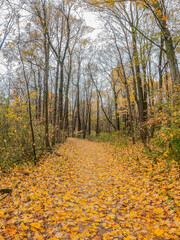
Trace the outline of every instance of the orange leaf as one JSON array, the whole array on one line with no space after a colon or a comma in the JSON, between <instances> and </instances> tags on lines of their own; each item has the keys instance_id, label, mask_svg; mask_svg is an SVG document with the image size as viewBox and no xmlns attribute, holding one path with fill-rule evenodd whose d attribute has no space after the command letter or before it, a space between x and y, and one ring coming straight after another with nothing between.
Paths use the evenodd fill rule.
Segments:
<instances>
[{"instance_id":1,"label":"orange leaf","mask_svg":"<svg viewBox=\"0 0 180 240\"><path fill-rule=\"evenodd\" d=\"M164 15L162 18L163 21L166 21L168 19L167 16Z\"/></svg>"}]
</instances>

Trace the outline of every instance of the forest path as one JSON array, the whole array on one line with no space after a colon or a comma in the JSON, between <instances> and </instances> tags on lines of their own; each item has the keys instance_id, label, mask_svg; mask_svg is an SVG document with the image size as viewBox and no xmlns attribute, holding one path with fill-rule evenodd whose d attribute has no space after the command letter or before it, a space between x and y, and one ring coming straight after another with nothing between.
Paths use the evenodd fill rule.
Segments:
<instances>
[{"instance_id":1,"label":"forest path","mask_svg":"<svg viewBox=\"0 0 180 240\"><path fill-rule=\"evenodd\" d=\"M14 171L10 177L2 178L1 185L6 188L8 184L15 184L20 180L21 182L17 189L14 190L11 198L3 200L0 212L0 239L46 239L55 240L60 239L69 240L92 239L96 240L107 239L178 239L179 223L178 212L172 203L167 203L168 198L164 191L164 182L152 181L152 177L148 173L148 168L136 170L136 163L133 159L133 154L135 149L128 150L117 155L108 143L98 143L85 140L69 138L65 144L58 149L56 154L51 155L36 168L32 167L25 172L21 171ZM61 156L57 156L58 152Z\"/></svg>"}]
</instances>

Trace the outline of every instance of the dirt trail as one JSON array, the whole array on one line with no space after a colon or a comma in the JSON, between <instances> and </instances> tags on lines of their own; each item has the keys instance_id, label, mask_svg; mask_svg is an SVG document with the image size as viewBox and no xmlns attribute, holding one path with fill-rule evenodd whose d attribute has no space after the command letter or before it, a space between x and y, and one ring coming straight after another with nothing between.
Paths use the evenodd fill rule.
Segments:
<instances>
[{"instance_id":1,"label":"dirt trail","mask_svg":"<svg viewBox=\"0 0 180 240\"><path fill-rule=\"evenodd\" d=\"M17 189L14 189L11 199L6 198L2 204L0 212L0 239L39 239L37 240L46 239L55 240L59 239L70 240L75 240L92 239L96 240L121 239L178 239L178 233L179 223L178 214L166 202L167 198L161 195L158 183L152 186L151 177L145 173L133 173L130 163L124 162L116 157L108 144L91 142L84 140L70 138L56 151L62 156L51 155L37 168L32 167L28 171L29 175L23 174L23 171L15 171L9 176L0 181L3 188L9 185L16 184L20 179L21 183ZM172 233L167 232L168 227L171 229Z\"/></svg>"}]
</instances>

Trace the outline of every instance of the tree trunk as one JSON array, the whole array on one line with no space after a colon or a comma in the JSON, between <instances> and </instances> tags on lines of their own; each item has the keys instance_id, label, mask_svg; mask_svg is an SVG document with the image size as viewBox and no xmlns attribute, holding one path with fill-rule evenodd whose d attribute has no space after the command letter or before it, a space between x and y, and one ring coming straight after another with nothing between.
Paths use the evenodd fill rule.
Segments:
<instances>
[{"instance_id":1,"label":"tree trunk","mask_svg":"<svg viewBox=\"0 0 180 240\"><path fill-rule=\"evenodd\" d=\"M48 110L48 86L49 70L49 44L47 40L47 36L45 32L44 37L44 45L45 57L45 61L44 78L44 102L45 118L45 144L46 148L49 152L50 149L49 136L49 127Z\"/></svg>"},{"instance_id":2,"label":"tree trunk","mask_svg":"<svg viewBox=\"0 0 180 240\"><path fill-rule=\"evenodd\" d=\"M91 101L90 99L89 106L89 114L88 118L89 116L88 125L88 134L90 137L91 133Z\"/></svg>"},{"instance_id":3,"label":"tree trunk","mask_svg":"<svg viewBox=\"0 0 180 240\"><path fill-rule=\"evenodd\" d=\"M138 55L136 39L135 32L132 26L132 31L133 49L133 54L135 67L136 71L136 75L138 91L139 101L138 100L139 110L139 114L140 128L140 132L141 138L144 143L146 142L147 133L146 120L146 115L147 109L145 108L146 106L144 102L143 91L142 86L142 82L140 70L139 59Z\"/></svg>"},{"instance_id":4,"label":"tree trunk","mask_svg":"<svg viewBox=\"0 0 180 240\"><path fill-rule=\"evenodd\" d=\"M41 77L39 67L38 69L38 88L39 92L38 97L38 118L39 122L41 119L41 112L42 98L42 90Z\"/></svg>"},{"instance_id":5,"label":"tree trunk","mask_svg":"<svg viewBox=\"0 0 180 240\"><path fill-rule=\"evenodd\" d=\"M69 113L68 109L69 101L68 97L69 91L70 82L71 78L72 64L72 53L70 53L69 66L68 74L66 75L68 75L67 79L67 83L65 93L65 100L64 115L64 128L68 135L69 137L69 115L68 117Z\"/></svg>"},{"instance_id":6,"label":"tree trunk","mask_svg":"<svg viewBox=\"0 0 180 240\"><path fill-rule=\"evenodd\" d=\"M96 136L98 136L100 132L100 128L99 125L100 127L99 120L100 113L99 108L100 110L99 105L99 95L97 91L97 108L96 121Z\"/></svg>"},{"instance_id":7,"label":"tree trunk","mask_svg":"<svg viewBox=\"0 0 180 240\"><path fill-rule=\"evenodd\" d=\"M32 148L34 159L34 163L35 165L37 161L36 154L36 148L35 137L33 123L32 112L31 101L29 87L29 83L26 76L25 68L23 59L21 51L19 46L18 44L18 48L19 52L22 65L23 69L23 73L26 84L27 91L28 101L28 105L29 121L31 130L32 142ZM20 30L19 32L19 41L20 39Z\"/></svg>"},{"instance_id":8,"label":"tree trunk","mask_svg":"<svg viewBox=\"0 0 180 240\"><path fill-rule=\"evenodd\" d=\"M144 1L157 20L158 25L162 32L164 36L164 38L166 49L166 53L168 61L170 66L170 70L173 83L174 84L179 84L180 82L180 76L178 64L177 59L175 53L175 49L174 47L172 38L171 33L164 17L166 17L166 13L165 10L166 8L163 1L160 3L159 1L155 1L151 4L146 1L148 0L144 0Z\"/></svg>"},{"instance_id":9,"label":"tree trunk","mask_svg":"<svg viewBox=\"0 0 180 240\"><path fill-rule=\"evenodd\" d=\"M115 85L113 88L114 98L115 113L116 123L116 127L119 132L120 128L120 123L119 119L118 106L118 102L117 104L118 99L118 95L115 89Z\"/></svg>"},{"instance_id":10,"label":"tree trunk","mask_svg":"<svg viewBox=\"0 0 180 240\"><path fill-rule=\"evenodd\" d=\"M72 137L74 137L74 133L76 126L76 121L77 115L76 117L77 114L75 110L77 103L77 95L76 97L74 107L72 113Z\"/></svg>"},{"instance_id":11,"label":"tree trunk","mask_svg":"<svg viewBox=\"0 0 180 240\"><path fill-rule=\"evenodd\" d=\"M69 73L68 75L67 83L66 87L65 94L65 100L64 115L64 129L67 133L69 137L69 112L68 107L69 103L68 94L69 92L70 78L71 77Z\"/></svg>"},{"instance_id":12,"label":"tree trunk","mask_svg":"<svg viewBox=\"0 0 180 240\"><path fill-rule=\"evenodd\" d=\"M55 84L55 89L54 104L53 119L53 129L52 144L54 146L56 142L57 126L56 121L57 123L57 107L58 91L58 87L59 75L60 61L60 57L57 61L56 75Z\"/></svg>"},{"instance_id":13,"label":"tree trunk","mask_svg":"<svg viewBox=\"0 0 180 240\"><path fill-rule=\"evenodd\" d=\"M80 81L80 75L81 63L79 59L78 61L78 71L77 86L77 111L78 125L78 131L82 130L81 129L81 125L80 110L80 83L79 85Z\"/></svg>"},{"instance_id":14,"label":"tree trunk","mask_svg":"<svg viewBox=\"0 0 180 240\"><path fill-rule=\"evenodd\" d=\"M159 99L160 105L158 110L161 111L162 111L162 95L163 87L162 89L163 85L163 76L162 71L163 73L162 68L162 55L163 51L162 50L163 46L163 42L164 42L162 35L161 37L161 47L159 55L159 64L158 68L159 72Z\"/></svg>"},{"instance_id":15,"label":"tree trunk","mask_svg":"<svg viewBox=\"0 0 180 240\"><path fill-rule=\"evenodd\" d=\"M60 133L63 128L63 93L64 77L64 73L63 66L61 63L60 68L60 80L59 95L59 104L58 108L59 120L59 131L58 135L60 136Z\"/></svg>"}]
</instances>

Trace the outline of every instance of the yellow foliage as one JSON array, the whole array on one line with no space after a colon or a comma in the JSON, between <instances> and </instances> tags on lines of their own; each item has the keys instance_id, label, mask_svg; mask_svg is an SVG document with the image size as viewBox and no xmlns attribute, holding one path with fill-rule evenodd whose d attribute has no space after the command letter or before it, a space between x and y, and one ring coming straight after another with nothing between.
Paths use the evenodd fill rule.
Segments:
<instances>
[{"instance_id":1,"label":"yellow foliage","mask_svg":"<svg viewBox=\"0 0 180 240\"><path fill-rule=\"evenodd\" d=\"M158 236L163 236L164 232L162 229L158 228L156 229L155 229L154 233Z\"/></svg>"},{"instance_id":2,"label":"yellow foliage","mask_svg":"<svg viewBox=\"0 0 180 240\"><path fill-rule=\"evenodd\" d=\"M9 186L13 186L20 181L21 183L18 189L14 189L12 195L13 202L7 198L3 200L0 212L0 236L6 235L6 238L21 238L25 239L32 236L36 239L44 239L48 236L49 239L67 239L67 235L72 239L87 239L91 238L96 240L105 239L109 240L124 236L123 239L151 239L155 238L170 239L177 239L180 222L178 209L179 205L179 183L176 181L171 181L170 174L160 170L164 169L164 162L159 162L155 169L152 168L152 164L142 152L143 146L139 142L137 145L124 147L114 147L107 143L98 143L77 139L69 139L66 143L61 145L60 149L61 155L67 157L59 157L51 155L41 162L38 167L30 166L26 169L20 169L16 168L12 175L0 178L0 185L4 187ZM176 178L178 173L173 166L171 170ZM137 156L140 157L137 163ZM30 175L22 174L26 172Z\"/></svg>"}]
</instances>

